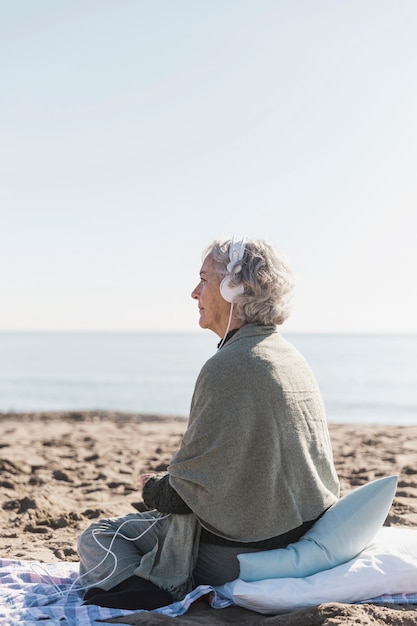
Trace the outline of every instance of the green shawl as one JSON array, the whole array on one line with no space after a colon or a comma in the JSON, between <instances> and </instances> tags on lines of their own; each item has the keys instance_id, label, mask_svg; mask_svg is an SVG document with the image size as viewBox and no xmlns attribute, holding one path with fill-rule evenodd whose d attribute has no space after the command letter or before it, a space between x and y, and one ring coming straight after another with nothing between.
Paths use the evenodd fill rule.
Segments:
<instances>
[{"instance_id":1,"label":"green shawl","mask_svg":"<svg viewBox=\"0 0 417 626\"><path fill-rule=\"evenodd\" d=\"M249 324L242 327L203 367L197 380L192 400L189 423L181 444L168 469L171 484L192 510L205 528L223 537L237 541L252 542L277 536L317 517L337 500L339 489L321 394L315 379L306 361L293 346L282 337L274 326Z\"/></svg>"}]
</instances>

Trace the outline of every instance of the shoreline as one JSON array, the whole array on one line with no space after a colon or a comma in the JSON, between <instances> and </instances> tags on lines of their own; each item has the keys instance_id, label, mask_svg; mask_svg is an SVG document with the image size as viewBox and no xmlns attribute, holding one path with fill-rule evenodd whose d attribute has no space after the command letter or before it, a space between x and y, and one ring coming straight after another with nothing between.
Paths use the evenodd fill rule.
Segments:
<instances>
[{"instance_id":1,"label":"shoreline","mask_svg":"<svg viewBox=\"0 0 417 626\"><path fill-rule=\"evenodd\" d=\"M5 412L0 412L0 421L14 419L33 421L37 420L46 421L62 420L79 422L80 421L116 421L125 422L180 421L186 424L187 418L182 416L165 414L141 413L137 413L125 411L97 410L53 410L49 411Z\"/></svg>"}]
</instances>

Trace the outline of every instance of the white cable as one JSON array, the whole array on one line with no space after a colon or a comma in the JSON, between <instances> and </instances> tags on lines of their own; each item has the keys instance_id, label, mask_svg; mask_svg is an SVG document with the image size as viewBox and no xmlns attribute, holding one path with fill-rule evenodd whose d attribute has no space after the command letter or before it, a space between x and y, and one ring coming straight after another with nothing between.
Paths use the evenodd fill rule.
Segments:
<instances>
[{"instance_id":1,"label":"white cable","mask_svg":"<svg viewBox=\"0 0 417 626\"><path fill-rule=\"evenodd\" d=\"M119 536L128 541L135 541L139 539L152 529L152 527L158 522L168 518L170 514L167 514L153 519L141 518L138 517L136 521L141 522L151 522L148 528L133 538L127 537L120 532L123 526L133 521L131 519L125 520L115 532L108 548L105 547L98 539L96 535L101 533L106 535L111 534L111 531L101 531L95 528L92 532L92 537L96 542L105 552L103 559L92 569L79 576L70 588L69 592L71 592L73 586L85 576L93 572L102 565L108 556L111 555L114 559L114 565L112 571L103 579L93 584L79 587L84 590L98 586L110 578L116 569L118 561L117 556L112 550L115 539Z\"/></svg>"},{"instance_id":2,"label":"white cable","mask_svg":"<svg viewBox=\"0 0 417 626\"><path fill-rule=\"evenodd\" d=\"M218 350L220 350L223 345L225 341L230 328L232 317L233 307L233 303L231 303L229 317L227 327L223 338L220 344L219 345Z\"/></svg>"},{"instance_id":3,"label":"white cable","mask_svg":"<svg viewBox=\"0 0 417 626\"><path fill-rule=\"evenodd\" d=\"M53 581L51 582L58 591L50 597L68 595L73 592L84 591L90 588L98 586L110 578L116 570L118 561L117 556L112 548L117 537L119 536L128 541L136 541L146 534L157 523L169 517L170 513L152 519L139 517L135 520L129 519L124 521L114 533L111 531L105 531L98 529L93 529L91 533L94 540L105 552L103 559L91 569L76 578L70 586L68 590L62 591ZM113 556L114 562L112 570L105 578L92 584L83 586L81 583L81 579L93 572L102 565L109 555ZM134 521L141 522L147 522L151 524L145 530L135 537L127 537L120 532L123 526ZM109 535L113 535L109 547L104 546L97 538L96 534ZM51 579L53 578L46 571L46 575ZM78 582L79 586L76 586Z\"/></svg>"}]
</instances>

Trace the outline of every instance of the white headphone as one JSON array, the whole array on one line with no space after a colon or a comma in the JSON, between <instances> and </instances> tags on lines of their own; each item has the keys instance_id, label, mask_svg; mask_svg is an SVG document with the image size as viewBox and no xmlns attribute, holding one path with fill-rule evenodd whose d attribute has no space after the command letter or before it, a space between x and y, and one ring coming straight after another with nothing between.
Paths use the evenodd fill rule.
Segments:
<instances>
[{"instance_id":1,"label":"white headphone","mask_svg":"<svg viewBox=\"0 0 417 626\"><path fill-rule=\"evenodd\" d=\"M231 284L231 280L237 276L241 272L242 268L240 262L243 258L245 251L246 236L239 240L235 240L233 235L229 248L229 262L227 266L227 271L228 273L221 282L220 287L220 293L224 300L230 303L234 302L238 296L244 294L244 285L241 283L235 286Z\"/></svg>"}]
</instances>

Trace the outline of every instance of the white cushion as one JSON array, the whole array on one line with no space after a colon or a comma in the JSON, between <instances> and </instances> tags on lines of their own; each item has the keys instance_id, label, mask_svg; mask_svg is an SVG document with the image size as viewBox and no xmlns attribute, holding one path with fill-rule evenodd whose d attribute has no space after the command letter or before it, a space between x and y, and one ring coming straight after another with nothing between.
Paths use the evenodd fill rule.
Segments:
<instances>
[{"instance_id":1,"label":"white cushion","mask_svg":"<svg viewBox=\"0 0 417 626\"><path fill-rule=\"evenodd\" d=\"M323 571L305 578L290 578L272 579L248 582L239 579L215 588L220 597L225 598L237 605L265 614L274 614L317 605L321 603L330 602L352 603L375 598L384 594L417 594L417 530L411 529L384 527L376 535L373 542L357 557L330 570Z\"/></svg>"},{"instance_id":2,"label":"white cushion","mask_svg":"<svg viewBox=\"0 0 417 626\"><path fill-rule=\"evenodd\" d=\"M324 514L300 540L284 548L238 555L240 566L240 578L247 582L271 578L303 577L332 568L353 558L367 546L384 523L392 503L398 480L398 476L389 476L368 483L348 493L329 509Z\"/></svg>"}]
</instances>

